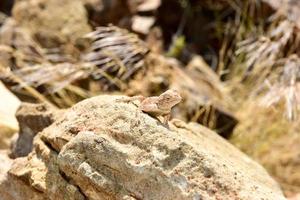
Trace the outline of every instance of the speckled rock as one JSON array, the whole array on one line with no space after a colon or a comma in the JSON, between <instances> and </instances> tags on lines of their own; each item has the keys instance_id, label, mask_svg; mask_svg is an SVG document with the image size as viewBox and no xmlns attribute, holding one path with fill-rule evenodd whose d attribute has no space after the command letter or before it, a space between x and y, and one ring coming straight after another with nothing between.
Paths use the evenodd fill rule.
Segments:
<instances>
[{"instance_id":1,"label":"speckled rock","mask_svg":"<svg viewBox=\"0 0 300 200\"><path fill-rule=\"evenodd\" d=\"M100 199L176 199L211 200L215 199L230 200L234 199L253 200L284 200L282 193L276 182L272 180L263 168L238 150L215 133L195 123L188 124L175 119L170 122L168 127L162 124L157 120L140 111L134 103L127 103L115 100L122 98L118 96L99 96L81 102L66 112L51 125L38 134L34 140L34 150L26 157L16 159L8 173L8 177L5 183L14 183L9 185L0 184L0 190L13 191L10 199ZM30 189L33 193L24 193Z\"/></svg>"}]
</instances>

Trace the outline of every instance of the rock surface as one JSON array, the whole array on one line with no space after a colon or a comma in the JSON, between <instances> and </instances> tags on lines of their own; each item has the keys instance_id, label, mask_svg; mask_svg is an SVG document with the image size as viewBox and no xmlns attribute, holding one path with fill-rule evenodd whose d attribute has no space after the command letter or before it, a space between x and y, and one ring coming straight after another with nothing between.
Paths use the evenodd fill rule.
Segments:
<instances>
[{"instance_id":1,"label":"rock surface","mask_svg":"<svg viewBox=\"0 0 300 200\"><path fill-rule=\"evenodd\" d=\"M82 1L66 0L25 0L21 1L17 1L13 8L13 16L16 21L22 26L27 28L38 40L43 46L48 47L54 47L58 43L62 43L70 40L73 41L82 36L91 30L88 24L88 17L84 5Z\"/></svg>"},{"instance_id":2,"label":"rock surface","mask_svg":"<svg viewBox=\"0 0 300 200\"><path fill-rule=\"evenodd\" d=\"M13 145L11 157L15 158L16 157L26 156L31 152L32 148L33 139L36 134L53 123L57 114L58 116L59 111L55 110L49 106L45 104L40 104L22 103L16 113L16 116L19 123L19 136L15 144Z\"/></svg>"},{"instance_id":3,"label":"rock surface","mask_svg":"<svg viewBox=\"0 0 300 200\"><path fill-rule=\"evenodd\" d=\"M193 123L187 124L178 120L174 120L170 123L168 128L155 119L137 109L136 104L117 101L121 96L99 96L80 102L62 115L51 125L38 134L34 140L34 150L26 157L15 159L5 179L0 184L0 191L5 200L32 199L170 199L181 199L206 200L215 199L284 200L282 193L275 181L273 181L262 167L228 143L215 133L199 125Z\"/></svg>"}]
</instances>

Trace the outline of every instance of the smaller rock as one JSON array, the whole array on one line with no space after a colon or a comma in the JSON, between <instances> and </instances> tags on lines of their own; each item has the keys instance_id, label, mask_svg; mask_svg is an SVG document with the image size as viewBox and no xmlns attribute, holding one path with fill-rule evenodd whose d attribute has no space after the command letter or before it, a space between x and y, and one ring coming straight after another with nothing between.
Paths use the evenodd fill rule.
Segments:
<instances>
[{"instance_id":1,"label":"smaller rock","mask_svg":"<svg viewBox=\"0 0 300 200\"><path fill-rule=\"evenodd\" d=\"M139 33L145 34L149 33L150 29L153 25L155 21L154 17L135 16L132 19L132 30Z\"/></svg>"},{"instance_id":2,"label":"smaller rock","mask_svg":"<svg viewBox=\"0 0 300 200\"><path fill-rule=\"evenodd\" d=\"M161 0L145 0L138 6L137 10L140 12L152 11L157 9L161 4Z\"/></svg>"},{"instance_id":3,"label":"smaller rock","mask_svg":"<svg viewBox=\"0 0 300 200\"><path fill-rule=\"evenodd\" d=\"M55 110L54 110L45 104L40 104L22 103L16 114L17 120L18 120L20 129L19 136L15 144L12 145L12 152L10 156L14 158L28 155L28 154L32 149L32 144L34 136L45 128L52 124L55 118Z\"/></svg>"}]
</instances>

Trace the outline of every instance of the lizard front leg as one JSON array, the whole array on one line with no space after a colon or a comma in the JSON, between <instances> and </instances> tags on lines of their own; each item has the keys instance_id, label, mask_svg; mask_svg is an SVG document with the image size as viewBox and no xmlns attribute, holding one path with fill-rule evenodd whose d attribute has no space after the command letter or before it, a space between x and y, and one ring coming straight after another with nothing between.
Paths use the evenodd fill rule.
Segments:
<instances>
[{"instance_id":1,"label":"lizard front leg","mask_svg":"<svg viewBox=\"0 0 300 200\"><path fill-rule=\"evenodd\" d=\"M168 125L168 121L170 120L171 114L169 113L167 114L162 116L163 118L163 124Z\"/></svg>"}]
</instances>

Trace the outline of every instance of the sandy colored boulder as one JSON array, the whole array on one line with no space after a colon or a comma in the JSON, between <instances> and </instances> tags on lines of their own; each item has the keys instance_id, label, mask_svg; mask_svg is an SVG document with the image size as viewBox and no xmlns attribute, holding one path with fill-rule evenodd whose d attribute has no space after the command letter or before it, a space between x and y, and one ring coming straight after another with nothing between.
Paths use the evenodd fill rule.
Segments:
<instances>
[{"instance_id":1,"label":"sandy colored boulder","mask_svg":"<svg viewBox=\"0 0 300 200\"><path fill-rule=\"evenodd\" d=\"M53 123L57 115L64 111L59 111L53 108L46 104L40 104L22 103L18 109L16 113L16 117L18 121L19 125L19 131L18 138L14 144L13 142L12 148L12 152L10 156L14 158L23 156L27 156L32 150L33 139L37 133L41 131Z\"/></svg>"},{"instance_id":2,"label":"sandy colored boulder","mask_svg":"<svg viewBox=\"0 0 300 200\"><path fill-rule=\"evenodd\" d=\"M119 96L99 96L80 102L61 116L51 125L38 134L35 138L33 151L26 157L16 159L8 173L7 179L0 184L0 191L7 190L7 200L14 199L132 199L216 199L247 199L284 200L282 193L277 184L269 176L263 168L224 140L215 133L197 124L188 124L174 119L168 128L155 119L137 109L136 105L132 103L116 102Z\"/></svg>"},{"instance_id":3,"label":"sandy colored boulder","mask_svg":"<svg viewBox=\"0 0 300 200\"><path fill-rule=\"evenodd\" d=\"M66 0L26 0L16 2L13 8L13 17L17 20L18 24L28 29L38 40L43 46L48 47L52 47L58 44L65 42L69 40L73 41L82 36L91 30L88 24L88 19L87 14L82 1Z\"/></svg>"}]
</instances>

